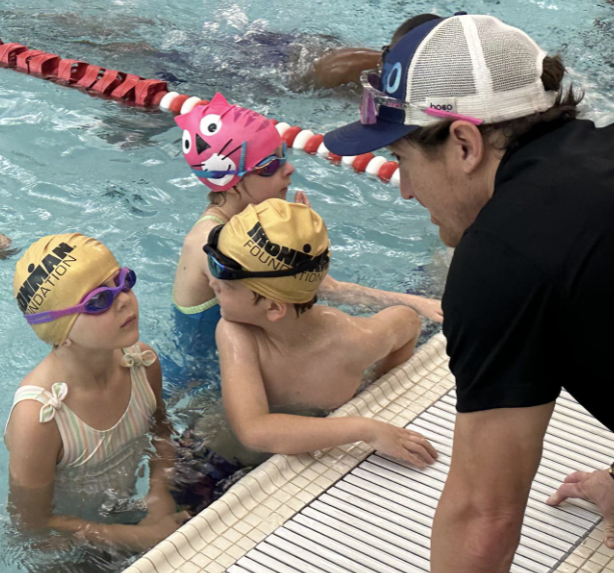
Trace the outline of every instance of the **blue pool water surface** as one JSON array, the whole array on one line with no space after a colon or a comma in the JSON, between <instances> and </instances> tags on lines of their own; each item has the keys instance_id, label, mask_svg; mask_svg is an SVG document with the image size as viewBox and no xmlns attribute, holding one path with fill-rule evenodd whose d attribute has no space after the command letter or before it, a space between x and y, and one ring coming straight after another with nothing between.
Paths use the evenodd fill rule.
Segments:
<instances>
[{"instance_id":1,"label":"blue pool water surface","mask_svg":"<svg viewBox=\"0 0 614 573\"><path fill-rule=\"evenodd\" d=\"M601 125L613 121L614 4L605 1L567 0L470 1L461 4L440 0L411 2L372 0L358 2L313 0L215 2L211 0L90 0L86 5L80 0L4 0L0 6L0 39L144 76L169 80L178 92L209 98L219 90L230 100L292 124L324 132L356 117L358 97L352 89L314 90L302 87L300 77L310 60L331 46L381 47L405 18L427 11L447 15L461 9L476 13L489 13L524 29L551 53L560 53L576 80L586 88L585 112ZM178 144L181 135L170 114L133 109L10 70L0 69L0 229L21 249L45 234L79 231L97 237L110 247L120 262L137 270L140 279L136 291L140 305L141 339L156 347L170 348L170 298L175 266L183 239L206 205L206 189L189 174ZM296 168L292 187L308 192L313 206L327 221L333 246L332 277L396 291L414 290L440 294L445 276L436 263L445 253L426 211L414 202L401 201L397 188L298 152L290 157ZM15 257L0 262L0 424L5 424L15 390L25 373L49 351L26 326L11 296ZM7 491L7 451L0 447L0 571L53 571L61 568L51 549L41 558L11 532L4 505ZM130 561L118 557L111 566L98 556L88 556L87 565L61 566L64 571L119 571Z\"/></svg>"}]
</instances>

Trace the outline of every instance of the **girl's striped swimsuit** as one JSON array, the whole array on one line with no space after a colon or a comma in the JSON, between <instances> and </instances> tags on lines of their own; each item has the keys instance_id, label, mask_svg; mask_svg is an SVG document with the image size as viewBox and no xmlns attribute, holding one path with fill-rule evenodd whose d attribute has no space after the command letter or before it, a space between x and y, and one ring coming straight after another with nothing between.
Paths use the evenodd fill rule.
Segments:
<instances>
[{"instance_id":1,"label":"girl's striped swimsuit","mask_svg":"<svg viewBox=\"0 0 614 573\"><path fill-rule=\"evenodd\" d=\"M42 404L39 419L42 424L56 422L63 444L63 456L56 466L54 498L74 497L76 493L84 502L86 497L93 496L99 499L93 504L98 505L102 500L105 492L122 497L133 495L136 478L136 469L149 442L147 437L150 427L150 420L156 409L156 398L147 379L145 367L157 360L155 353L149 350L142 352L137 344L129 349L124 349L122 365L130 368L132 388L130 401L124 413L115 425L106 430L98 430L85 423L63 403L68 391L68 385L62 382L54 384L50 392L37 386L29 385L20 387L15 394L13 406L24 400L36 400ZM92 500L86 505L91 507Z\"/></svg>"}]
</instances>

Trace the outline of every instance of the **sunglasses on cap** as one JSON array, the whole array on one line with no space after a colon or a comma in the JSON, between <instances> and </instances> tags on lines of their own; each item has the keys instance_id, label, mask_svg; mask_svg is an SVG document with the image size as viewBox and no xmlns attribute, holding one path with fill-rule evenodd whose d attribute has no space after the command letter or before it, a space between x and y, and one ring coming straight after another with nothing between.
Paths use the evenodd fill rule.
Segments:
<instances>
[{"instance_id":1,"label":"sunglasses on cap","mask_svg":"<svg viewBox=\"0 0 614 573\"><path fill-rule=\"evenodd\" d=\"M218 179L230 175L238 175L240 178L249 173L254 173L262 177L271 177L285 164L288 158L286 152L287 147L285 142L282 143L282 156L274 154L266 157L256 164L253 168L243 169L246 145L244 141L240 160L239 169L235 170L221 171L211 171L194 168L197 166L192 166L192 171L197 177Z\"/></svg>"},{"instance_id":2,"label":"sunglasses on cap","mask_svg":"<svg viewBox=\"0 0 614 573\"><path fill-rule=\"evenodd\" d=\"M213 277L220 280L238 280L250 278L273 278L297 275L306 272L314 272L322 270L327 267L330 261L329 253L328 249L319 255L310 260L300 264L294 267L272 271L250 271L243 269L239 263L233 259L225 255L218 250L218 242L220 233L224 225L220 225L212 229L208 238L208 242L203 248L208 257L208 263L210 271Z\"/></svg>"},{"instance_id":3,"label":"sunglasses on cap","mask_svg":"<svg viewBox=\"0 0 614 573\"><path fill-rule=\"evenodd\" d=\"M114 299L122 292L128 292L133 288L136 282L136 275L134 271L128 268L122 268L115 280L117 287L99 287L86 294L79 305L74 306L59 310L46 311L34 314L28 314L24 315L28 324L33 325L46 323L68 315L81 313L90 314L99 314L103 313L109 309L113 303Z\"/></svg>"},{"instance_id":4,"label":"sunglasses on cap","mask_svg":"<svg viewBox=\"0 0 614 573\"><path fill-rule=\"evenodd\" d=\"M483 120L432 107L410 103L390 96L381 90L383 85L381 74L377 69L363 71L360 76L363 92L360 106L361 122L364 125L372 125L376 123L379 112L381 106L403 110L407 110L413 108L418 109L424 113L431 116L446 119L466 120L476 125L480 125Z\"/></svg>"}]
</instances>

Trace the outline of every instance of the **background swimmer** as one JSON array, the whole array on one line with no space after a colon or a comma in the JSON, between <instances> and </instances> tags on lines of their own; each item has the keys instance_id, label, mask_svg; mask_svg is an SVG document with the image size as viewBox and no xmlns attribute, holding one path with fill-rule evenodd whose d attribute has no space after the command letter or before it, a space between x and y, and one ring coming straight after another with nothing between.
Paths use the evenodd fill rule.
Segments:
<instances>
[{"instance_id":1,"label":"background swimmer","mask_svg":"<svg viewBox=\"0 0 614 573\"><path fill-rule=\"evenodd\" d=\"M271 413L271 409L305 408L334 409L345 403L356 393L365 370L375 364L381 375L412 356L420 330L420 318L408 307L391 307L370 318L352 317L338 310L316 304L318 287L328 271L330 256L328 234L322 219L307 206L276 199L270 199L258 205L250 205L226 224L213 231L205 248L212 276L211 283L223 312L216 332L222 375L222 395L229 422L241 442L253 450L287 454L296 454L361 440L384 453L400 458L420 467L435 462L435 449L420 434L382 422L360 417L318 418L280 413Z\"/></svg>"},{"instance_id":2,"label":"background swimmer","mask_svg":"<svg viewBox=\"0 0 614 573\"><path fill-rule=\"evenodd\" d=\"M347 84L353 84L360 85L360 76L363 71L379 67L385 54L394 47L397 43L416 23L424 23L438 17L430 14L424 14L407 20L396 29L389 44L383 47L381 51L367 48L355 48L345 47L332 50L316 60L307 77L311 77L315 87L332 88Z\"/></svg>"}]
</instances>

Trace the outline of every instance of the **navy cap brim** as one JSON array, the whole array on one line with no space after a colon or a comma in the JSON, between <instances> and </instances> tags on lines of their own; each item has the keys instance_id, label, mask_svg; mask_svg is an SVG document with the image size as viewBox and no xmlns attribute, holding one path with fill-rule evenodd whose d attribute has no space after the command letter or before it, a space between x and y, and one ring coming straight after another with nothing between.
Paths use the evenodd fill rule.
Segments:
<instances>
[{"instance_id":1,"label":"navy cap brim","mask_svg":"<svg viewBox=\"0 0 614 573\"><path fill-rule=\"evenodd\" d=\"M417 126L392 123L381 120L374 124L365 125L358 121L334 130L324 135L324 145L333 153L342 156L353 156L377 150L393 143L418 128Z\"/></svg>"}]
</instances>

